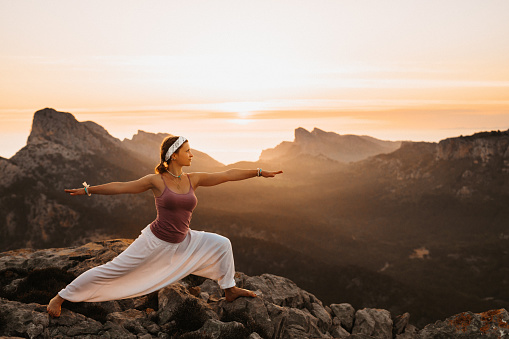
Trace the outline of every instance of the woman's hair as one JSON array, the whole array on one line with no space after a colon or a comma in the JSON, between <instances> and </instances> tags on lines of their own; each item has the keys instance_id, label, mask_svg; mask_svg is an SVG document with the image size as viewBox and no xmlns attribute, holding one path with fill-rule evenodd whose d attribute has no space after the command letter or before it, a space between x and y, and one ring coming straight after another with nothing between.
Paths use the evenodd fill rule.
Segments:
<instances>
[{"instance_id":1,"label":"woman's hair","mask_svg":"<svg viewBox=\"0 0 509 339\"><path fill-rule=\"evenodd\" d=\"M165 157L168 150L171 145L175 142L176 142L179 137L180 136L167 136L162 142L160 150L160 162L155 168L155 173L157 174L161 174L165 172L166 168L165 164L166 162ZM182 146L181 146L174 152L176 153L179 151ZM169 158L168 163L170 160Z\"/></svg>"}]
</instances>

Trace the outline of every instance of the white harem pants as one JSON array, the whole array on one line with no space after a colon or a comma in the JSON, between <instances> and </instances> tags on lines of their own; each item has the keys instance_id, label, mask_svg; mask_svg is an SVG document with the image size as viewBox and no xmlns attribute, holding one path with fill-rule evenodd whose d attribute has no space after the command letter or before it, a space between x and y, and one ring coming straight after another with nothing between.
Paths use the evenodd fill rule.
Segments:
<instances>
[{"instance_id":1,"label":"white harem pants","mask_svg":"<svg viewBox=\"0 0 509 339\"><path fill-rule=\"evenodd\" d=\"M182 243L170 243L159 239L151 231L148 225L136 240L124 251L110 262L91 269L83 273L58 293L63 299L73 302L97 302L122 299L140 296L156 291L191 274L217 280L222 290L235 286L234 276L235 272L232 248L230 241L226 238L217 234L200 231L190 230Z\"/></svg>"}]
</instances>

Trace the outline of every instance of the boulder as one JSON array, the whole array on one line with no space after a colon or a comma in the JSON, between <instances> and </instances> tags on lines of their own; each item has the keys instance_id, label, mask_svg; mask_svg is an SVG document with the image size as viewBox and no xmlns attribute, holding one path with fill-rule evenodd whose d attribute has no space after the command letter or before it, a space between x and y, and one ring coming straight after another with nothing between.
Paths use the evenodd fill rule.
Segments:
<instances>
[{"instance_id":1,"label":"boulder","mask_svg":"<svg viewBox=\"0 0 509 339\"><path fill-rule=\"evenodd\" d=\"M404 332L409 322L410 317L410 313L405 313L402 315L400 315L396 317L393 321L393 335L395 336Z\"/></svg>"},{"instance_id":2,"label":"boulder","mask_svg":"<svg viewBox=\"0 0 509 339\"><path fill-rule=\"evenodd\" d=\"M50 268L60 268L76 275L78 275L93 267L103 264L111 260L128 247L132 242L132 240L126 239L114 239L114 240L91 242L81 246L77 246L66 248L54 248L38 250L30 249L19 249L0 253L0 270L12 268L27 270Z\"/></svg>"},{"instance_id":3,"label":"boulder","mask_svg":"<svg viewBox=\"0 0 509 339\"><path fill-rule=\"evenodd\" d=\"M186 289L182 285L178 284L173 284L162 289L158 293L158 302L159 312L158 310L159 325L165 324L171 319L178 308L188 297Z\"/></svg>"},{"instance_id":4,"label":"boulder","mask_svg":"<svg viewBox=\"0 0 509 339\"><path fill-rule=\"evenodd\" d=\"M50 320L44 308L36 304L25 304L0 298L0 323L2 330L1 335L14 336L27 336L31 339L43 334L50 324Z\"/></svg>"},{"instance_id":5,"label":"boulder","mask_svg":"<svg viewBox=\"0 0 509 339\"><path fill-rule=\"evenodd\" d=\"M112 322L118 324L132 333L139 335L147 334L148 332L147 328L151 327L151 332L155 333L159 332L159 326L149 320L146 313L135 309L131 309L121 312L114 312L107 315L107 320Z\"/></svg>"},{"instance_id":6,"label":"boulder","mask_svg":"<svg viewBox=\"0 0 509 339\"><path fill-rule=\"evenodd\" d=\"M305 308L311 311L313 308L312 303L315 302L321 305L322 303L312 294L299 288L294 282L286 278L269 274L262 274L264 275L250 277L245 282L245 288L255 291L259 290L263 294L263 299L276 305L294 308Z\"/></svg>"},{"instance_id":7,"label":"boulder","mask_svg":"<svg viewBox=\"0 0 509 339\"><path fill-rule=\"evenodd\" d=\"M274 325L269 315L264 301L260 298L239 298L232 302L222 301L219 307L223 309L223 313L222 320L236 321L240 321L249 329L264 335L264 337L272 338L274 331Z\"/></svg>"},{"instance_id":8,"label":"boulder","mask_svg":"<svg viewBox=\"0 0 509 339\"><path fill-rule=\"evenodd\" d=\"M329 331L332 325L332 319L330 315L323 306L315 302L312 305L313 308L311 313L318 319L318 327L320 328L321 332L325 333Z\"/></svg>"},{"instance_id":9,"label":"boulder","mask_svg":"<svg viewBox=\"0 0 509 339\"><path fill-rule=\"evenodd\" d=\"M505 336L509 336L509 313L504 309L498 309L480 313L464 312L448 318L443 321L438 321L433 324L427 325L424 329L420 331L420 338L424 339L428 339L440 337L469 338L500 338Z\"/></svg>"},{"instance_id":10,"label":"boulder","mask_svg":"<svg viewBox=\"0 0 509 339\"><path fill-rule=\"evenodd\" d=\"M340 304L331 304L330 307L332 310L334 314L340 321L341 326L350 332L352 331L354 319L355 311L353 307L349 304L347 303L344 303Z\"/></svg>"},{"instance_id":11,"label":"boulder","mask_svg":"<svg viewBox=\"0 0 509 339\"><path fill-rule=\"evenodd\" d=\"M395 339L419 339L419 330L414 326L410 324L408 324L405 328L404 332L395 336Z\"/></svg>"},{"instance_id":12,"label":"boulder","mask_svg":"<svg viewBox=\"0 0 509 339\"><path fill-rule=\"evenodd\" d=\"M343 338L348 338L350 337L350 333L340 326L333 326L333 327L330 332L330 333L334 338L345 339Z\"/></svg>"},{"instance_id":13,"label":"boulder","mask_svg":"<svg viewBox=\"0 0 509 339\"><path fill-rule=\"evenodd\" d=\"M381 309L363 308L365 309L358 310L355 315L355 323L351 334L363 334L371 336L382 339L392 339L393 323L389 311Z\"/></svg>"},{"instance_id":14,"label":"boulder","mask_svg":"<svg viewBox=\"0 0 509 339\"><path fill-rule=\"evenodd\" d=\"M225 323L220 321L216 319L208 319L203 326L203 327L198 330L191 332L189 332L182 336L182 339L189 338L195 338L201 336L213 339L218 339L226 337L233 338L242 338L246 336L244 326L240 323L234 321Z\"/></svg>"}]
</instances>

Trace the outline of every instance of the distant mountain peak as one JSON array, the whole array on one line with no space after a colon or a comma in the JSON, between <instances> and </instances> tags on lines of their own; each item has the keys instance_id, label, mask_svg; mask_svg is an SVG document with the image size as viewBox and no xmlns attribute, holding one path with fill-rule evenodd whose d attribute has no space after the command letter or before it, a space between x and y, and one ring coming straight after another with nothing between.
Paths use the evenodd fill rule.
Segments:
<instances>
[{"instance_id":1,"label":"distant mountain peak","mask_svg":"<svg viewBox=\"0 0 509 339\"><path fill-rule=\"evenodd\" d=\"M298 127L300 128L295 129L295 142L297 143L302 142L306 142L310 140L315 140L318 138L335 137L339 137L340 135L334 132L328 132L323 130L316 127L315 126L311 132L302 127Z\"/></svg>"},{"instance_id":2,"label":"distant mountain peak","mask_svg":"<svg viewBox=\"0 0 509 339\"><path fill-rule=\"evenodd\" d=\"M260 156L260 160L269 161L272 159L276 159L294 158L303 155L312 155L324 159L328 159L343 162L347 162L358 161L377 154L385 153L389 153L399 148L401 142L386 141L366 136L348 135L341 135L334 132L328 132L316 127L310 132L302 127L300 127L295 130L295 138L294 142L284 142L272 149L264 150Z\"/></svg>"},{"instance_id":3,"label":"distant mountain peak","mask_svg":"<svg viewBox=\"0 0 509 339\"><path fill-rule=\"evenodd\" d=\"M109 134L102 126L90 121L80 122L70 113L58 111L52 108L45 108L35 112L32 124L32 129L27 141L27 145L34 145L46 143L57 144L61 145L67 149L74 150L79 150L88 153L97 150L102 150L106 144L119 144L120 141Z\"/></svg>"},{"instance_id":4,"label":"distant mountain peak","mask_svg":"<svg viewBox=\"0 0 509 339\"><path fill-rule=\"evenodd\" d=\"M340 135L334 132L327 132L323 130L316 127L312 130L311 134L318 136L330 134L338 135Z\"/></svg>"},{"instance_id":5,"label":"distant mountain peak","mask_svg":"<svg viewBox=\"0 0 509 339\"><path fill-rule=\"evenodd\" d=\"M45 108L34 113L31 132L28 138L28 144L35 144L50 140L55 139L55 134L64 133L70 129L73 130L78 122L71 113L59 112L52 108Z\"/></svg>"},{"instance_id":6,"label":"distant mountain peak","mask_svg":"<svg viewBox=\"0 0 509 339\"><path fill-rule=\"evenodd\" d=\"M300 127L296 129L295 130L294 134L295 138L295 142L298 142L306 140L313 137L311 133L305 129L301 127Z\"/></svg>"},{"instance_id":7,"label":"distant mountain peak","mask_svg":"<svg viewBox=\"0 0 509 339\"><path fill-rule=\"evenodd\" d=\"M153 139L158 139L162 137L164 138L168 136L173 136L172 134L164 133L157 133L147 132L142 130L138 130L136 134L134 134L131 140L135 141L136 140L140 140L148 138Z\"/></svg>"}]
</instances>

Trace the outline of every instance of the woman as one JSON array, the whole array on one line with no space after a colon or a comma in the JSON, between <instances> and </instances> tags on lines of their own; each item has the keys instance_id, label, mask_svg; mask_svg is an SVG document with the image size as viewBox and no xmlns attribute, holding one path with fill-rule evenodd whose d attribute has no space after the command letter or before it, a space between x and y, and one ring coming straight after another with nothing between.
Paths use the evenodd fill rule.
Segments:
<instances>
[{"instance_id":1,"label":"woman","mask_svg":"<svg viewBox=\"0 0 509 339\"><path fill-rule=\"evenodd\" d=\"M85 183L83 188L64 190L71 195L114 194L134 194L152 190L155 197L157 217L125 251L108 263L89 270L78 277L58 293L49 303L47 309L51 316L56 317L60 316L62 303L66 300L73 302L89 301L94 302L130 298L151 293L179 280L190 274L198 275L218 281L220 287L225 290L226 301L232 301L239 297L255 297L254 292L236 287L234 279L235 270L231 245L227 238L212 233L190 230L189 225L197 201L194 191L201 186L213 186L230 181L242 180L257 176L274 177L283 171L246 170L234 169L217 173L183 173L183 166L190 166L193 156L188 141L183 137L167 137L161 144L161 163L155 168L156 173L128 182L114 182L96 186L90 186Z\"/></svg>"}]
</instances>

